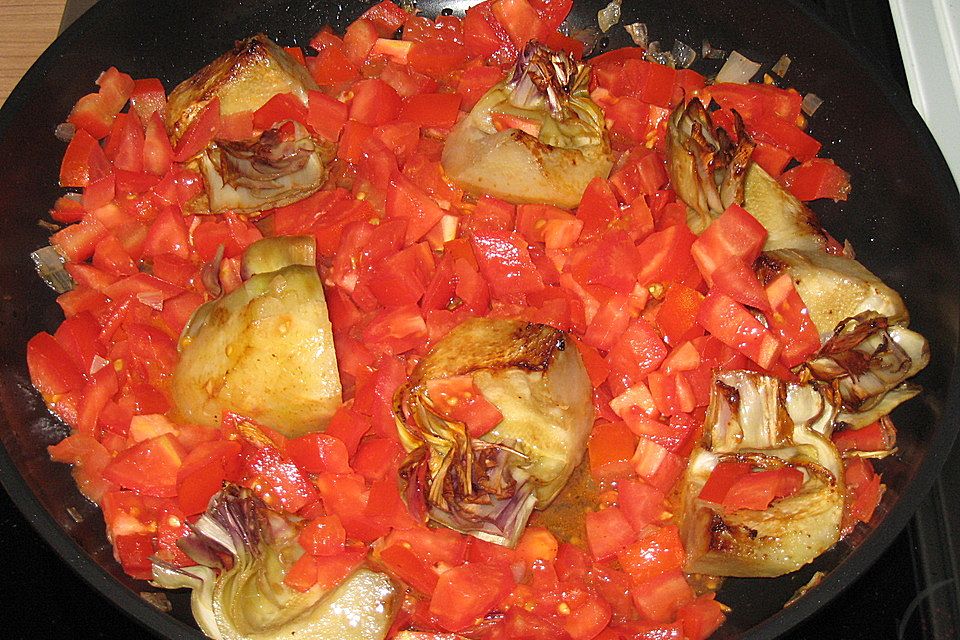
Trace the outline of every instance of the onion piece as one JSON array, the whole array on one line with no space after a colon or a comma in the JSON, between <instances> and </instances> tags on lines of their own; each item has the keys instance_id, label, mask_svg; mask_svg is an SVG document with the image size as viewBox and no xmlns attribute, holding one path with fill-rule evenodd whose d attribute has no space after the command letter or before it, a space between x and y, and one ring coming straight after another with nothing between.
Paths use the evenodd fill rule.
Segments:
<instances>
[{"instance_id":1,"label":"onion piece","mask_svg":"<svg viewBox=\"0 0 960 640\"><path fill-rule=\"evenodd\" d=\"M637 22L623 26L624 28L630 36L635 45L643 48L647 48L649 41L647 25L645 23Z\"/></svg>"},{"instance_id":2,"label":"onion piece","mask_svg":"<svg viewBox=\"0 0 960 640\"><path fill-rule=\"evenodd\" d=\"M716 78L716 83L730 82L740 84L746 84L757 72L761 67L760 63L754 62L736 51L733 50L721 69Z\"/></svg>"},{"instance_id":3,"label":"onion piece","mask_svg":"<svg viewBox=\"0 0 960 640\"><path fill-rule=\"evenodd\" d=\"M771 70L775 74L782 78L785 77L791 63L791 58L785 54L783 54L774 65Z\"/></svg>"},{"instance_id":4,"label":"onion piece","mask_svg":"<svg viewBox=\"0 0 960 640\"><path fill-rule=\"evenodd\" d=\"M602 32L605 33L620 21L621 17L621 4L622 0L612 0L607 6L598 12L598 24Z\"/></svg>"},{"instance_id":5,"label":"onion piece","mask_svg":"<svg viewBox=\"0 0 960 640\"><path fill-rule=\"evenodd\" d=\"M726 51L721 49L714 48L709 41L710 40L703 40L701 54L704 59L717 59L715 60L723 59L726 55Z\"/></svg>"},{"instance_id":6,"label":"onion piece","mask_svg":"<svg viewBox=\"0 0 960 640\"><path fill-rule=\"evenodd\" d=\"M820 97L813 93L807 93L803 98L801 105L802 112L808 116L812 116L819 108L823 104L823 100Z\"/></svg>"},{"instance_id":7,"label":"onion piece","mask_svg":"<svg viewBox=\"0 0 960 640\"><path fill-rule=\"evenodd\" d=\"M75 283L64 267L64 259L53 246L48 245L35 251L30 254L38 274L48 286L58 293L63 293L71 290L75 287Z\"/></svg>"},{"instance_id":8,"label":"onion piece","mask_svg":"<svg viewBox=\"0 0 960 640\"><path fill-rule=\"evenodd\" d=\"M696 59L697 55L696 51L681 41L675 40L671 51L673 59L677 68L685 69L690 67Z\"/></svg>"},{"instance_id":9,"label":"onion piece","mask_svg":"<svg viewBox=\"0 0 960 640\"><path fill-rule=\"evenodd\" d=\"M70 142L76 133L76 127L73 123L67 122L59 123L54 132L57 139L63 142Z\"/></svg>"}]
</instances>

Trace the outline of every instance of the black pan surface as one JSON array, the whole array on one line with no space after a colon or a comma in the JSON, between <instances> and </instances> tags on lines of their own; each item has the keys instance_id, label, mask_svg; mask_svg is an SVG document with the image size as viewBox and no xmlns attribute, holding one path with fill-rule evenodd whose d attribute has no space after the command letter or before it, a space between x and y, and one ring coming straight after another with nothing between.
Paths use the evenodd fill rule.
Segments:
<instances>
[{"instance_id":1,"label":"black pan surface","mask_svg":"<svg viewBox=\"0 0 960 640\"><path fill-rule=\"evenodd\" d=\"M960 422L960 377L957 364L960 199L939 150L901 90L815 18L794 5L752 0L706 3L690 0L624 1L624 22L645 21L652 35L669 45L675 37L694 46L707 37L716 46L772 63L782 52L791 55L790 83L827 99L813 120L812 133L825 144L823 153L851 172L855 191L847 203L815 203L826 228L839 238L851 239L860 260L903 295L912 314L912 326L930 339L933 359L919 378L926 392L894 414L900 430L900 454L881 465L888 490L873 521L799 573L774 580L730 580L719 597L734 610L716 638L771 638L785 632L841 592L878 558L911 516L942 465ZM150 586L128 579L113 561L99 512L77 493L66 467L49 462L44 448L66 435L66 428L51 418L29 382L24 361L25 342L38 330L52 331L61 319L52 294L33 274L27 253L46 243L46 232L36 225L61 190L55 186L63 146L52 134L78 97L90 91L99 72L112 64L135 77L160 77L169 89L243 36L262 31L284 44L303 44L324 23L341 30L370 4L364 1L286 0L147 3L103 0L64 33L29 72L0 112L0 210L7 224L0 240L0 443L0 479L18 507L53 549L93 587L155 634L171 638L197 637L186 598L173 594L173 612L163 614L138 596ZM592 24L604 0L577 1L570 22L577 26ZM817 571L829 572L822 584L786 610L783 603ZM471 2L428 0L418 5L428 15L447 7L460 12ZM627 45L626 33L615 27L609 47ZM96 611L90 611L92 632L96 629Z\"/></svg>"}]
</instances>

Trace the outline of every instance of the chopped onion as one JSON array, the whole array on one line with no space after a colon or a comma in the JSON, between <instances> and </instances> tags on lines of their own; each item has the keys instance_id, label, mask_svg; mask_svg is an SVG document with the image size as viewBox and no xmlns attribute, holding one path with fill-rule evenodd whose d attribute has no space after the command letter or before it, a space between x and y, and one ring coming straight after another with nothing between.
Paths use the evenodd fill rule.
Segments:
<instances>
[{"instance_id":1,"label":"chopped onion","mask_svg":"<svg viewBox=\"0 0 960 640\"><path fill-rule=\"evenodd\" d=\"M813 93L807 93L803 98L801 105L801 108L804 114L811 116L816 112L823 103L823 101L820 97Z\"/></svg>"},{"instance_id":2,"label":"chopped onion","mask_svg":"<svg viewBox=\"0 0 960 640\"><path fill-rule=\"evenodd\" d=\"M738 52L733 51L721 69L716 78L717 83L729 82L741 84L747 83L757 72L761 67L760 63L753 62Z\"/></svg>"},{"instance_id":3,"label":"chopped onion","mask_svg":"<svg viewBox=\"0 0 960 640\"><path fill-rule=\"evenodd\" d=\"M570 37L584 44L584 58L592 53L597 46L601 38L601 32L595 27L590 26L582 29L576 29L569 32Z\"/></svg>"},{"instance_id":4,"label":"chopped onion","mask_svg":"<svg viewBox=\"0 0 960 640\"><path fill-rule=\"evenodd\" d=\"M772 68L771 71L780 77L783 78L786 74L792 61L786 54L783 54L778 60Z\"/></svg>"},{"instance_id":5,"label":"chopped onion","mask_svg":"<svg viewBox=\"0 0 960 640\"><path fill-rule=\"evenodd\" d=\"M725 58L726 54L725 50L714 48L709 41L705 39L702 44L702 57L705 59L717 59L717 60Z\"/></svg>"},{"instance_id":6,"label":"chopped onion","mask_svg":"<svg viewBox=\"0 0 960 640\"><path fill-rule=\"evenodd\" d=\"M75 285L74 281L64 268L64 259L53 246L48 245L35 251L30 254L37 272L46 284L59 294L73 289Z\"/></svg>"},{"instance_id":7,"label":"chopped onion","mask_svg":"<svg viewBox=\"0 0 960 640\"><path fill-rule=\"evenodd\" d=\"M635 44L640 47L647 48L649 42L647 25L644 23L636 22L624 26L624 28L628 33Z\"/></svg>"},{"instance_id":8,"label":"chopped onion","mask_svg":"<svg viewBox=\"0 0 960 640\"><path fill-rule=\"evenodd\" d=\"M62 142L70 142L76 133L76 127L73 123L65 122L57 125L55 132L55 137Z\"/></svg>"},{"instance_id":9,"label":"chopped onion","mask_svg":"<svg viewBox=\"0 0 960 640\"><path fill-rule=\"evenodd\" d=\"M671 53L677 68L689 68L695 60L697 55L693 49L684 43L678 40L675 40Z\"/></svg>"},{"instance_id":10,"label":"chopped onion","mask_svg":"<svg viewBox=\"0 0 960 640\"><path fill-rule=\"evenodd\" d=\"M622 0L612 0L607 6L598 12L598 24L602 32L605 33L620 21L621 17L621 4Z\"/></svg>"}]
</instances>

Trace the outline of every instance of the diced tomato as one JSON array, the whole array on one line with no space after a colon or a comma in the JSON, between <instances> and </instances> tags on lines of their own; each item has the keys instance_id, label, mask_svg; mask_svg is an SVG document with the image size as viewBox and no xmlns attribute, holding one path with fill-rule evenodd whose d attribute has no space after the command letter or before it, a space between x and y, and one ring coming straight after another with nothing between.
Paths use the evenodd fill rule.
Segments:
<instances>
[{"instance_id":1,"label":"diced tomato","mask_svg":"<svg viewBox=\"0 0 960 640\"><path fill-rule=\"evenodd\" d=\"M691 247L698 239L685 224L671 226L651 234L638 245L637 252L643 267L638 275L637 280L645 286L655 283L677 282L696 289L703 279L691 254Z\"/></svg>"},{"instance_id":2,"label":"diced tomato","mask_svg":"<svg viewBox=\"0 0 960 640\"><path fill-rule=\"evenodd\" d=\"M856 429L850 428L834 431L832 439L838 450L842 453L853 451L864 452L891 451L895 443L895 430L885 424L886 420L882 419Z\"/></svg>"},{"instance_id":3,"label":"diced tomato","mask_svg":"<svg viewBox=\"0 0 960 640\"><path fill-rule=\"evenodd\" d=\"M340 439L327 433L312 433L290 440L287 444L287 453L296 464L305 470L314 473L330 472L335 473L346 473L350 472L348 453L346 446Z\"/></svg>"},{"instance_id":4,"label":"diced tomato","mask_svg":"<svg viewBox=\"0 0 960 640\"><path fill-rule=\"evenodd\" d=\"M500 232L489 230L485 231L477 230L471 239L479 270L489 284L493 293L500 298L508 300L543 287L543 280L530 258L527 244L519 234Z\"/></svg>"},{"instance_id":5,"label":"diced tomato","mask_svg":"<svg viewBox=\"0 0 960 640\"><path fill-rule=\"evenodd\" d=\"M614 89L619 96L631 96L641 99L646 103L665 108L671 108L676 76L676 71L669 66L637 59L629 59L624 61L618 82Z\"/></svg>"},{"instance_id":6,"label":"diced tomato","mask_svg":"<svg viewBox=\"0 0 960 640\"><path fill-rule=\"evenodd\" d=\"M338 516L333 515L318 517L308 522L301 530L297 539L307 553L317 556L328 556L340 553L344 547L346 533Z\"/></svg>"},{"instance_id":7,"label":"diced tomato","mask_svg":"<svg viewBox=\"0 0 960 640\"><path fill-rule=\"evenodd\" d=\"M402 174L397 172L391 176L386 198L386 212L388 217L407 220L405 244L411 244L421 239L443 217L444 213L437 203L423 190Z\"/></svg>"},{"instance_id":8,"label":"diced tomato","mask_svg":"<svg viewBox=\"0 0 960 640\"><path fill-rule=\"evenodd\" d=\"M792 121L771 113L765 113L761 116L745 123L748 131L757 141L771 144L789 152L791 156L801 162L811 160L819 152L821 145L818 141L802 130Z\"/></svg>"},{"instance_id":9,"label":"diced tomato","mask_svg":"<svg viewBox=\"0 0 960 640\"><path fill-rule=\"evenodd\" d=\"M585 524L588 546L595 560L603 560L614 556L636 539L636 535L630 523L618 507L609 507L595 512L587 512L585 519Z\"/></svg>"},{"instance_id":10,"label":"diced tomato","mask_svg":"<svg viewBox=\"0 0 960 640\"><path fill-rule=\"evenodd\" d=\"M706 640L718 629L725 619L722 605L715 600L715 594L707 593L698 597L693 601L680 607L676 617L683 625L683 636L689 640Z\"/></svg>"},{"instance_id":11,"label":"diced tomato","mask_svg":"<svg viewBox=\"0 0 960 640\"><path fill-rule=\"evenodd\" d=\"M221 489L225 480L237 480L241 464L240 457L241 445L235 441L225 440L215 440L210 442L201 443L186 455L176 474L176 494L179 505L185 515L193 515L205 511L211 497Z\"/></svg>"},{"instance_id":12,"label":"diced tomato","mask_svg":"<svg viewBox=\"0 0 960 640\"><path fill-rule=\"evenodd\" d=\"M450 128L456 122L459 112L461 98L458 94L444 93L437 93L433 94L418 94L405 98L399 115L400 119L405 119L416 123L422 127Z\"/></svg>"},{"instance_id":13,"label":"diced tomato","mask_svg":"<svg viewBox=\"0 0 960 640\"><path fill-rule=\"evenodd\" d=\"M791 368L804 362L821 347L819 333L809 316L809 311L797 292L790 274L783 274L767 285L766 292L772 309L765 313L770 330L778 337L782 344L781 360L786 367Z\"/></svg>"},{"instance_id":14,"label":"diced tomato","mask_svg":"<svg viewBox=\"0 0 960 640\"><path fill-rule=\"evenodd\" d=\"M779 358L782 347L781 342L766 328L742 305L725 295L711 292L703 302L698 312L697 318L700 325L726 345L738 351L752 360L764 369L768 369L776 363Z\"/></svg>"},{"instance_id":15,"label":"diced tomato","mask_svg":"<svg viewBox=\"0 0 960 640\"><path fill-rule=\"evenodd\" d=\"M631 381L638 382L649 373L657 369L668 353L668 349L654 328L642 318L637 318L630 321L629 325L615 345L609 350L608 361L614 370L627 375Z\"/></svg>"},{"instance_id":16,"label":"diced tomato","mask_svg":"<svg viewBox=\"0 0 960 640\"><path fill-rule=\"evenodd\" d=\"M399 114L402 106L401 98L394 88L382 80L378 79L364 79L355 84L353 88L354 95L349 107L349 115L350 119L372 126L380 125L395 120Z\"/></svg>"},{"instance_id":17,"label":"diced tomato","mask_svg":"<svg viewBox=\"0 0 960 640\"><path fill-rule=\"evenodd\" d=\"M490 88L502 79L503 71L497 67L489 66L477 66L466 69L461 76L457 86L457 93L462 96L461 108L466 111L472 109L480 98L488 92Z\"/></svg>"},{"instance_id":18,"label":"diced tomato","mask_svg":"<svg viewBox=\"0 0 960 640\"><path fill-rule=\"evenodd\" d=\"M361 19L369 21L375 26L381 37L390 37L403 25L408 16L407 12L390 0L382 0L382 1L368 9L361 15Z\"/></svg>"},{"instance_id":19,"label":"diced tomato","mask_svg":"<svg viewBox=\"0 0 960 640\"><path fill-rule=\"evenodd\" d=\"M633 471L631 460L636 448L636 438L623 422L614 422L610 423L600 422L593 427L588 445L588 453L592 475L599 480L609 480L630 475Z\"/></svg>"},{"instance_id":20,"label":"diced tomato","mask_svg":"<svg viewBox=\"0 0 960 640\"><path fill-rule=\"evenodd\" d=\"M650 527L640 534L639 538L622 551L617 556L621 566L638 584L665 573L680 570L685 562L685 555L678 528L674 524L661 527Z\"/></svg>"},{"instance_id":21,"label":"diced tomato","mask_svg":"<svg viewBox=\"0 0 960 640\"><path fill-rule=\"evenodd\" d=\"M724 496L722 503L724 507L731 510L742 509L762 510L767 508L773 500L789 497L798 491L803 483L803 473L794 467L785 466L775 469L769 469L751 472L737 478Z\"/></svg>"},{"instance_id":22,"label":"diced tomato","mask_svg":"<svg viewBox=\"0 0 960 640\"><path fill-rule=\"evenodd\" d=\"M429 565L418 555L402 544L392 544L383 549L380 553L380 558L387 570L392 574L426 596L432 596L438 582L438 576Z\"/></svg>"},{"instance_id":23,"label":"diced tomato","mask_svg":"<svg viewBox=\"0 0 960 640\"><path fill-rule=\"evenodd\" d=\"M503 420L503 416L497 407L483 396L476 387L472 376L466 375L447 378L430 380L427 385L427 390L435 408L444 416L464 423L470 436L478 438L489 431Z\"/></svg>"},{"instance_id":24,"label":"diced tomato","mask_svg":"<svg viewBox=\"0 0 960 640\"><path fill-rule=\"evenodd\" d=\"M744 305L766 311L771 310L771 304L765 291L752 267L738 257L732 257L719 265L711 274L712 282L711 290L725 295Z\"/></svg>"},{"instance_id":25,"label":"diced tomato","mask_svg":"<svg viewBox=\"0 0 960 640\"><path fill-rule=\"evenodd\" d=\"M463 22L464 42L470 52L474 55L480 56L492 63L498 65L507 63L515 59L517 52L517 48L510 35L491 10L495 0L486 0L466 10Z\"/></svg>"},{"instance_id":26,"label":"diced tomato","mask_svg":"<svg viewBox=\"0 0 960 640\"><path fill-rule=\"evenodd\" d=\"M359 67L363 65L378 38L378 32L376 27L371 21L361 18L351 23L344 32L343 41L344 51L347 57L351 62Z\"/></svg>"},{"instance_id":27,"label":"diced tomato","mask_svg":"<svg viewBox=\"0 0 960 640\"><path fill-rule=\"evenodd\" d=\"M832 160L821 158L813 158L806 161L783 174L780 178L781 183L800 200L806 201L824 198L829 198L835 201L846 200L851 190L850 177L848 173L836 165Z\"/></svg>"},{"instance_id":28,"label":"diced tomato","mask_svg":"<svg viewBox=\"0 0 960 640\"><path fill-rule=\"evenodd\" d=\"M495 566L479 564L465 564L449 569L441 574L431 599L430 611L444 628L450 631L458 631L465 628L484 615L493 607L513 588L514 582L510 572Z\"/></svg>"},{"instance_id":29,"label":"diced tomato","mask_svg":"<svg viewBox=\"0 0 960 640\"><path fill-rule=\"evenodd\" d=\"M544 40L548 32L547 26L540 18L536 11L527 0L495 0L491 6L491 11L501 25L505 28L510 39L517 49L522 49L529 40Z\"/></svg>"},{"instance_id":30,"label":"diced tomato","mask_svg":"<svg viewBox=\"0 0 960 640\"><path fill-rule=\"evenodd\" d=\"M680 607L692 602L695 597L693 590L686 580L684 574L678 570L670 570L642 581L636 581L631 590L634 602L643 617L658 623L667 623L673 621Z\"/></svg>"},{"instance_id":31,"label":"diced tomato","mask_svg":"<svg viewBox=\"0 0 960 640\"><path fill-rule=\"evenodd\" d=\"M307 59L307 66L318 85L323 86L333 86L355 80L359 74L357 67L348 59L341 47L332 46L321 49L318 56Z\"/></svg>"},{"instance_id":32,"label":"diced tomato","mask_svg":"<svg viewBox=\"0 0 960 640\"><path fill-rule=\"evenodd\" d=\"M102 139L109 133L115 117L119 109L115 110L110 109L101 98L99 94L89 94L80 98L74 106L69 115L67 120L76 126L78 131L83 130L96 139Z\"/></svg>"},{"instance_id":33,"label":"diced tomato","mask_svg":"<svg viewBox=\"0 0 960 640\"><path fill-rule=\"evenodd\" d=\"M680 283L674 283L669 286L657 313L656 320L656 325L663 335L666 343L676 346L686 340L690 340L702 334L704 330L696 321L698 311L704 296L697 291Z\"/></svg>"},{"instance_id":34,"label":"diced tomato","mask_svg":"<svg viewBox=\"0 0 960 640\"><path fill-rule=\"evenodd\" d=\"M637 474L655 488L664 493L670 491L674 484L678 480L686 465L686 460L680 456L671 452L650 438L640 436L637 448L632 459Z\"/></svg>"},{"instance_id":35,"label":"diced tomato","mask_svg":"<svg viewBox=\"0 0 960 640\"><path fill-rule=\"evenodd\" d=\"M737 258L750 265L759 255L767 236L767 231L748 211L736 205L731 205L698 237L691 247L690 251L701 273L708 283L712 283L712 273L731 258Z\"/></svg>"},{"instance_id":36,"label":"diced tomato","mask_svg":"<svg viewBox=\"0 0 960 640\"><path fill-rule=\"evenodd\" d=\"M460 68L469 56L469 52L466 46L455 42L446 42L429 41L425 42L416 42L411 45L408 55L408 63L411 69L437 80L442 80Z\"/></svg>"},{"instance_id":37,"label":"diced tomato","mask_svg":"<svg viewBox=\"0 0 960 640\"><path fill-rule=\"evenodd\" d=\"M84 379L82 373L71 358L51 335L43 331L31 338L27 345L27 363L32 382L48 402L55 396L67 393L84 386Z\"/></svg>"},{"instance_id":38,"label":"diced tomato","mask_svg":"<svg viewBox=\"0 0 960 640\"><path fill-rule=\"evenodd\" d=\"M845 460L845 471L844 475L847 494L847 502L843 521L842 530L847 531L859 522L869 522L886 488L881 482L880 476L875 473L871 461L865 458L853 457Z\"/></svg>"},{"instance_id":39,"label":"diced tomato","mask_svg":"<svg viewBox=\"0 0 960 640\"><path fill-rule=\"evenodd\" d=\"M307 121L307 107L298 97L291 93L281 93L275 95L253 113L253 127L257 130L265 130L273 128L279 123L290 120L303 123Z\"/></svg>"},{"instance_id":40,"label":"diced tomato","mask_svg":"<svg viewBox=\"0 0 960 640\"><path fill-rule=\"evenodd\" d=\"M791 158L790 153L770 144L761 142L757 143L750 158L755 162L769 174L775 178L780 177Z\"/></svg>"},{"instance_id":41,"label":"diced tomato","mask_svg":"<svg viewBox=\"0 0 960 640\"><path fill-rule=\"evenodd\" d=\"M146 495L162 497L172 497L176 495L177 474L186 455L182 445L170 434L165 434L136 444L121 452L103 471L104 477L122 487L135 490Z\"/></svg>"},{"instance_id":42,"label":"diced tomato","mask_svg":"<svg viewBox=\"0 0 960 640\"><path fill-rule=\"evenodd\" d=\"M185 162L204 149L211 143L219 130L221 118L220 109L220 101L218 97L214 97L203 108L190 124L176 145L174 152L174 159L178 162Z\"/></svg>"},{"instance_id":43,"label":"diced tomato","mask_svg":"<svg viewBox=\"0 0 960 640\"><path fill-rule=\"evenodd\" d=\"M319 91L308 90L308 110L305 124L313 133L322 137L331 142L337 142L348 117L348 105Z\"/></svg>"},{"instance_id":44,"label":"diced tomato","mask_svg":"<svg viewBox=\"0 0 960 640\"><path fill-rule=\"evenodd\" d=\"M78 129L69 143L61 164L59 182L62 187L85 187L93 181L99 180L110 171L110 165L100 145L94 137L83 129Z\"/></svg>"},{"instance_id":45,"label":"diced tomato","mask_svg":"<svg viewBox=\"0 0 960 640\"><path fill-rule=\"evenodd\" d=\"M664 501L665 497L663 492L640 480L621 480L618 486L618 504L621 511L634 529L638 531L648 524L660 521L666 512Z\"/></svg>"}]
</instances>

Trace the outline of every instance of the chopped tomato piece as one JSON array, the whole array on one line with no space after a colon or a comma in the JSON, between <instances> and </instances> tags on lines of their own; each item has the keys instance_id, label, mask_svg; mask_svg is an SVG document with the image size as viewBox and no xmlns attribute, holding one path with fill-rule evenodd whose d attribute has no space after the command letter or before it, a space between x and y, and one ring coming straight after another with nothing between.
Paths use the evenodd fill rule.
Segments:
<instances>
[{"instance_id":1,"label":"chopped tomato piece","mask_svg":"<svg viewBox=\"0 0 960 640\"><path fill-rule=\"evenodd\" d=\"M781 342L750 313L748 309L731 298L722 294L711 292L705 299L698 312L698 323L722 342L746 356L765 369L769 369L778 361L782 347Z\"/></svg>"},{"instance_id":2,"label":"chopped tomato piece","mask_svg":"<svg viewBox=\"0 0 960 640\"><path fill-rule=\"evenodd\" d=\"M588 546L595 560L603 560L614 556L635 539L636 535L629 521L618 507L609 507L595 512L587 512L585 519L585 524Z\"/></svg>"},{"instance_id":3,"label":"chopped tomato piece","mask_svg":"<svg viewBox=\"0 0 960 640\"><path fill-rule=\"evenodd\" d=\"M177 475L186 454L182 446L172 434L165 434L138 443L121 452L103 471L104 477L122 487L134 490L146 495L162 497L172 497L176 495Z\"/></svg>"},{"instance_id":4,"label":"chopped tomato piece","mask_svg":"<svg viewBox=\"0 0 960 640\"><path fill-rule=\"evenodd\" d=\"M750 265L759 255L767 236L767 230L748 212L737 205L731 205L701 234L691 246L690 251L701 273L708 283L712 283L712 275L715 270L732 258L737 258Z\"/></svg>"},{"instance_id":5,"label":"chopped tomato piece","mask_svg":"<svg viewBox=\"0 0 960 640\"><path fill-rule=\"evenodd\" d=\"M509 570L492 565L476 564L465 564L449 569L441 574L430 602L430 611L444 628L450 631L458 631L465 628L492 609L515 585Z\"/></svg>"},{"instance_id":6,"label":"chopped tomato piece","mask_svg":"<svg viewBox=\"0 0 960 640\"><path fill-rule=\"evenodd\" d=\"M588 445L588 453L591 472L598 480L607 480L629 476L633 471L631 460L636 449L636 438L627 426L622 422L600 422L595 425L592 431Z\"/></svg>"},{"instance_id":7,"label":"chopped tomato piece","mask_svg":"<svg viewBox=\"0 0 960 640\"><path fill-rule=\"evenodd\" d=\"M851 190L850 177L848 173L839 167L831 160L820 158L812 158L783 174L780 178L783 185L800 200L806 201L824 198L829 198L835 201L846 200Z\"/></svg>"}]
</instances>

